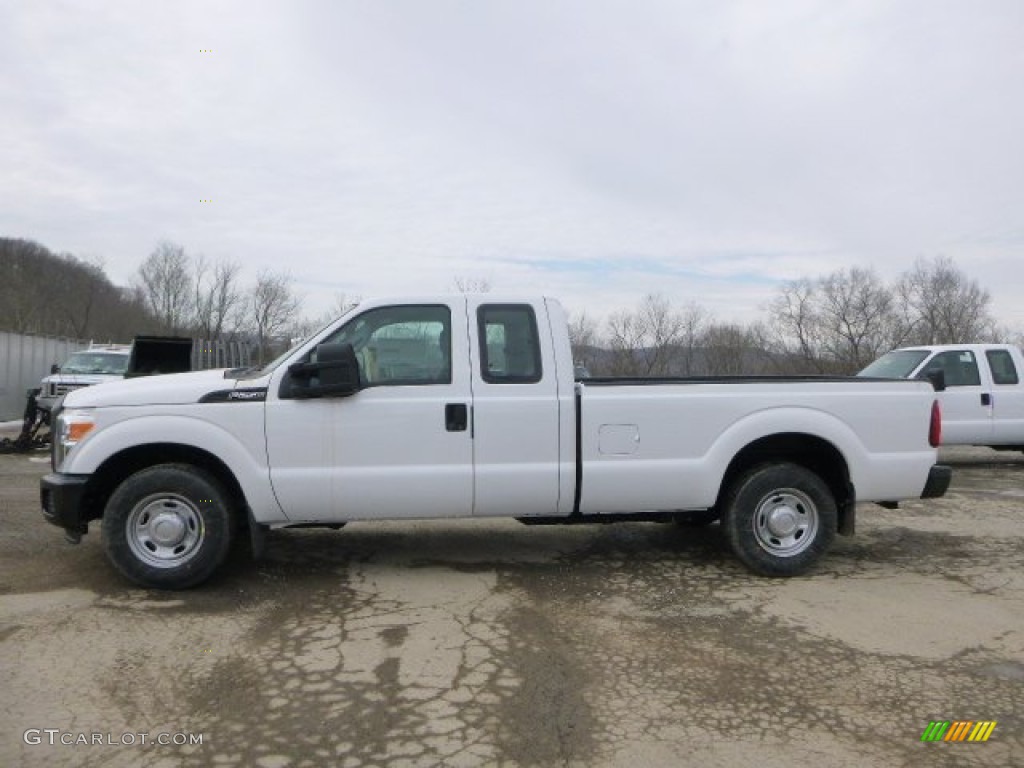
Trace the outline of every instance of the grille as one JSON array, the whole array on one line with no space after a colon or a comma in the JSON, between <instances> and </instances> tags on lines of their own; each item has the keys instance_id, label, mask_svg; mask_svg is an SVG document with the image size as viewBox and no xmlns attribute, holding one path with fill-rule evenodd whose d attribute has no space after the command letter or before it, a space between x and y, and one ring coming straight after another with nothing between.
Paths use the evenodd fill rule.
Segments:
<instances>
[{"instance_id":1,"label":"grille","mask_svg":"<svg viewBox=\"0 0 1024 768\"><path fill-rule=\"evenodd\" d=\"M48 396L51 397L63 396L72 391L88 385L79 384L57 383L50 382L48 386Z\"/></svg>"}]
</instances>

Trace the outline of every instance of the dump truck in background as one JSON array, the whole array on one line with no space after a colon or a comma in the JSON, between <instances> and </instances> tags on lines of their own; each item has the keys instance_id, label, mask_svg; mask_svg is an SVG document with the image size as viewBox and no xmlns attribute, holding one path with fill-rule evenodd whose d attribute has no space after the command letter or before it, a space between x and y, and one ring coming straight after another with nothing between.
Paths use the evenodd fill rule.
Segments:
<instances>
[{"instance_id":1,"label":"dump truck in background","mask_svg":"<svg viewBox=\"0 0 1024 768\"><path fill-rule=\"evenodd\" d=\"M193 339L184 337L158 336L136 336L131 344L91 344L87 349L76 351L60 366L54 364L50 374L42 379L39 387L28 391L21 433L7 448L13 452L22 452L45 446L49 435L40 436L41 428L50 424L52 413L69 392L91 386L130 378L168 373L189 372L192 368Z\"/></svg>"},{"instance_id":2,"label":"dump truck in background","mask_svg":"<svg viewBox=\"0 0 1024 768\"><path fill-rule=\"evenodd\" d=\"M108 344L104 345L92 345L87 349L76 352L61 366L55 366L50 375L43 379L36 399L38 408L49 413L68 392L88 386L129 378L166 373L188 372L193 369L191 364L193 342L192 338L164 336L136 336L131 345Z\"/></svg>"}]
</instances>

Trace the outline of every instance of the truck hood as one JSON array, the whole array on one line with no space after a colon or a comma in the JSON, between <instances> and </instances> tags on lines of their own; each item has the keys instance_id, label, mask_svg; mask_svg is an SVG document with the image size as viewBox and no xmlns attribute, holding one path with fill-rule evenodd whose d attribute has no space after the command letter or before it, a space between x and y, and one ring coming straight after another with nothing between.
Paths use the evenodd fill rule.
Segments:
<instances>
[{"instance_id":1,"label":"truck hood","mask_svg":"<svg viewBox=\"0 0 1024 768\"><path fill-rule=\"evenodd\" d=\"M224 370L209 370L177 374L168 374L110 382L73 391L67 395L64 401L64 408L188 404L198 402L201 398L215 392L227 392L233 390L238 383L237 379L224 377ZM262 380L246 381L247 389L264 385Z\"/></svg>"}]
</instances>

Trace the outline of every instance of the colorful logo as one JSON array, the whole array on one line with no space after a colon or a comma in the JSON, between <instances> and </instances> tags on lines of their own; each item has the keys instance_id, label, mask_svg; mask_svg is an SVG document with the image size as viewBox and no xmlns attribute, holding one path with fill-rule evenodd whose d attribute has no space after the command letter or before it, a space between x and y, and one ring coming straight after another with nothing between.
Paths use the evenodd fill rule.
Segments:
<instances>
[{"instance_id":1,"label":"colorful logo","mask_svg":"<svg viewBox=\"0 0 1024 768\"><path fill-rule=\"evenodd\" d=\"M951 742L984 742L988 740L997 725L997 721L931 721L923 733L920 740L924 742L936 742L940 741Z\"/></svg>"}]
</instances>

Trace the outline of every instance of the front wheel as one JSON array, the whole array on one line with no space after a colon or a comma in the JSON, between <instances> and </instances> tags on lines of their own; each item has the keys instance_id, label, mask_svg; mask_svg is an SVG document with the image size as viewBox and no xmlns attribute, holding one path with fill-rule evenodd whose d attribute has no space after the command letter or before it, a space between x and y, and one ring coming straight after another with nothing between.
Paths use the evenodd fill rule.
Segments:
<instances>
[{"instance_id":1,"label":"front wheel","mask_svg":"<svg viewBox=\"0 0 1024 768\"><path fill-rule=\"evenodd\" d=\"M131 475L118 486L107 503L102 522L102 536L109 559L123 575L142 586L166 589L185 589L204 582L224 560L230 547L235 519L230 499L216 479L198 468L182 464L167 464L148 468Z\"/></svg>"},{"instance_id":2,"label":"front wheel","mask_svg":"<svg viewBox=\"0 0 1024 768\"><path fill-rule=\"evenodd\" d=\"M742 475L729 487L723 506L722 526L737 557L751 570L758 574L772 576L790 576L804 573L826 552L834 539L837 528L837 507L830 489L818 475L799 465L782 463L757 466Z\"/></svg>"}]
</instances>

